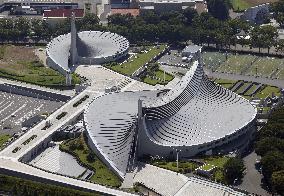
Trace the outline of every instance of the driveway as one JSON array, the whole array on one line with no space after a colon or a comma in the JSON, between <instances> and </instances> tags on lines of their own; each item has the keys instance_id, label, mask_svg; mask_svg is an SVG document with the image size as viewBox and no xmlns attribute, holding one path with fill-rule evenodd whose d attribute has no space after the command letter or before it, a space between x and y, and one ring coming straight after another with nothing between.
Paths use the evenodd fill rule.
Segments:
<instances>
[{"instance_id":1,"label":"driveway","mask_svg":"<svg viewBox=\"0 0 284 196\"><path fill-rule=\"evenodd\" d=\"M260 173L256 168L255 166L256 160L260 160L260 156L259 156L254 152L256 151L253 151L251 152L243 158L246 169L246 173L240 185L236 186L237 187L241 189L247 190L248 192L253 193L264 196L269 196L272 195L268 193L261 185L262 185L261 181L263 177Z\"/></svg>"}]
</instances>

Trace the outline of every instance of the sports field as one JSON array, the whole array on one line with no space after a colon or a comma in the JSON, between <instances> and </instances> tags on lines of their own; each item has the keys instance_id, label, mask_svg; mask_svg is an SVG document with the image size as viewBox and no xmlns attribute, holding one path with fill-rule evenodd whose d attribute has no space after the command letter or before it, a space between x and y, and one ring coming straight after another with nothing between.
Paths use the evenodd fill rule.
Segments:
<instances>
[{"instance_id":1,"label":"sports field","mask_svg":"<svg viewBox=\"0 0 284 196\"><path fill-rule=\"evenodd\" d=\"M250 7L251 7L265 3L270 3L278 1L276 0L230 0L230 3L233 10L238 12L239 10L240 12L245 10Z\"/></svg>"},{"instance_id":2,"label":"sports field","mask_svg":"<svg viewBox=\"0 0 284 196\"><path fill-rule=\"evenodd\" d=\"M284 60L279 58L273 57L266 57L254 55L246 54L229 54L217 52L203 52L202 57L203 62L206 68L218 72L235 74L246 75L276 79L284 79Z\"/></svg>"}]
</instances>

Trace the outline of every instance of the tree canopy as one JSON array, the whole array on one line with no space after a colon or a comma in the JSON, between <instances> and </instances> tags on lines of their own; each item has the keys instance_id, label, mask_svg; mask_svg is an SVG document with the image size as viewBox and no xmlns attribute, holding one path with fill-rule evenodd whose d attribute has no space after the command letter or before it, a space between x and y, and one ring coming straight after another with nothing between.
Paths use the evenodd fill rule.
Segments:
<instances>
[{"instance_id":1,"label":"tree canopy","mask_svg":"<svg viewBox=\"0 0 284 196\"><path fill-rule=\"evenodd\" d=\"M223 0L207 0L208 12L212 14L212 16L220 20L225 20L229 18L229 6L227 1Z\"/></svg>"},{"instance_id":2,"label":"tree canopy","mask_svg":"<svg viewBox=\"0 0 284 196\"><path fill-rule=\"evenodd\" d=\"M284 106L283 108L278 109L271 114L266 125L257 133L257 138L255 152L262 156L261 161L262 168L262 172L266 180L274 192L283 193L284 181L284 151Z\"/></svg>"},{"instance_id":3,"label":"tree canopy","mask_svg":"<svg viewBox=\"0 0 284 196\"><path fill-rule=\"evenodd\" d=\"M231 158L225 163L224 168L224 176L226 181L230 184L232 184L233 183L235 179L241 179L243 176L243 172L245 169L245 167L243 163L242 159L238 158Z\"/></svg>"}]
</instances>

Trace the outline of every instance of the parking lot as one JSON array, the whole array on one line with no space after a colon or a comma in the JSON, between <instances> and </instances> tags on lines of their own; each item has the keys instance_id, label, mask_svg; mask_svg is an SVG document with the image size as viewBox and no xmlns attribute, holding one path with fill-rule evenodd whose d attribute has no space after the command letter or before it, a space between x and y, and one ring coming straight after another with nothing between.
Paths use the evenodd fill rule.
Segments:
<instances>
[{"instance_id":1,"label":"parking lot","mask_svg":"<svg viewBox=\"0 0 284 196\"><path fill-rule=\"evenodd\" d=\"M63 102L59 102L36 98L13 94L0 91L0 134L7 134L12 135L22 130L22 123L28 119L37 115L47 114L51 113L63 104Z\"/></svg>"},{"instance_id":2,"label":"parking lot","mask_svg":"<svg viewBox=\"0 0 284 196\"><path fill-rule=\"evenodd\" d=\"M188 66L189 63L188 62L184 62L182 59L181 53L177 50L171 50L170 53L167 53L158 60L159 63L163 65L175 66L184 67Z\"/></svg>"}]
</instances>

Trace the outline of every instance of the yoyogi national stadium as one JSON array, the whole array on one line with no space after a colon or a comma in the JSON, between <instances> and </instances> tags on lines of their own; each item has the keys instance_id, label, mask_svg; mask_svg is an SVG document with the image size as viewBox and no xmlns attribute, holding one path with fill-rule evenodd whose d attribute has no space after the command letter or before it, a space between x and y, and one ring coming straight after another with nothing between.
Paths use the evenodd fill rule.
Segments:
<instances>
[{"instance_id":1,"label":"yoyogi national stadium","mask_svg":"<svg viewBox=\"0 0 284 196\"><path fill-rule=\"evenodd\" d=\"M177 152L183 157L191 157L198 154L227 149L238 149L247 144L255 130L256 109L246 99L219 85L209 80L203 70L203 66L200 62L200 49L197 53L198 60L194 62L190 69L176 85L170 90L135 91L107 93L94 99L84 113L84 123L87 133L89 145L96 153L120 178L124 178L127 171L135 164L137 159L146 155L165 157L171 157ZM47 64L67 76L75 70L77 64L99 64L116 60L127 54L129 46L127 39L119 35L110 32L88 31L77 33L73 17L71 25L71 33L54 38L47 46Z\"/></svg>"},{"instance_id":2,"label":"yoyogi national stadium","mask_svg":"<svg viewBox=\"0 0 284 196\"><path fill-rule=\"evenodd\" d=\"M199 153L205 152L222 147L240 147L248 141L255 130L255 124L256 110L247 100L231 91L220 86L209 80L204 73L202 66L197 60L191 68L175 87L167 92L163 91L148 91L128 92L110 93L94 99L85 112L84 117L85 126L87 131L89 145L100 157L100 158L123 179L129 167L134 163L137 158L146 155L169 157L178 151L182 157L190 157Z\"/></svg>"}]
</instances>

